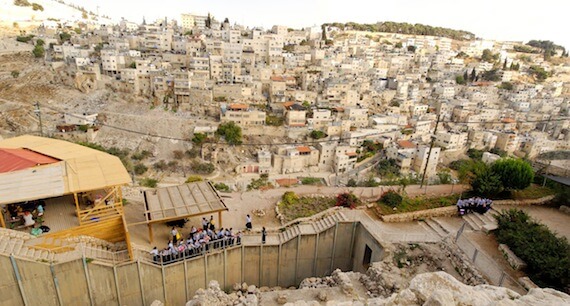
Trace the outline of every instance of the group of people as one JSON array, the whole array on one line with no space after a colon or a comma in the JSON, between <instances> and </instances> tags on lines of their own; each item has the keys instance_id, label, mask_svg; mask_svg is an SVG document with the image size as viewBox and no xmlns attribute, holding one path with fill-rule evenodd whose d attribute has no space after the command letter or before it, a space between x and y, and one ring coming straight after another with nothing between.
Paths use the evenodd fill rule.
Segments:
<instances>
[{"instance_id":1,"label":"group of people","mask_svg":"<svg viewBox=\"0 0 570 306\"><path fill-rule=\"evenodd\" d=\"M482 214L486 213L490 208L491 210L492 200L478 197L466 199L460 199L457 203L457 207L459 215L463 215L468 213L475 212Z\"/></svg>"},{"instance_id":2,"label":"group of people","mask_svg":"<svg viewBox=\"0 0 570 306\"><path fill-rule=\"evenodd\" d=\"M20 224L27 228L33 227L36 223L36 219L43 216L45 203L44 201L30 201L25 203L11 204L7 205L6 209L10 216L9 222L16 225Z\"/></svg>"},{"instance_id":3,"label":"group of people","mask_svg":"<svg viewBox=\"0 0 570 306\"><path fill-rule=\"evenodd\" d=\"M203 226L200 230L192 226L189 234L185 240L175 226L171 228L171 238L165 248L160 250L155 246L150 252L154 262L166 264L191 257L198 256L212 249L224 248L230 246L241 244L241 232L239 231L234 233L232 228L222 228L216 230L212 217L209 221L203 218Z\"/></svg>"}]
</instances>

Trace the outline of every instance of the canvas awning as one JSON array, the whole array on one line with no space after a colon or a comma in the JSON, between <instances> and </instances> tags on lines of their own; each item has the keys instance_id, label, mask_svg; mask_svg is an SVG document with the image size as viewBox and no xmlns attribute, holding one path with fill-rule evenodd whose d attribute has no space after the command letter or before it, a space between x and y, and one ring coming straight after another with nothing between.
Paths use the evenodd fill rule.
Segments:
<instances>
[{"instance_id":1,"label":"canvas awning","mask_svg":"<svg viewBox=\"0 0 570 306\"><path fill-rule=\"evenodd\" d=\"M147 223L156 223L176 220L228 210L225 204L215 189L209 182L201 181L175 186L161 188L145 191L144 196L146 207L145 215Z\"/></svg>"},{"instance_id":2,"label":"canvas awning","mask_svg":"<svg viewBox=\"0 0 570 306\"><path fill-rule=\"evenodd\" d=\"M0 148L7 149L25 149L58 160L57 162L36 165L8 172L0 173L0 204L5 204L31 200L102 189L114 186L127 184L132 180L119 158L104 152L62 140L27 135L6 139L0 141ZM0 160L0 164L8 163L6 160Z\"/></svg>"}]
</instances>

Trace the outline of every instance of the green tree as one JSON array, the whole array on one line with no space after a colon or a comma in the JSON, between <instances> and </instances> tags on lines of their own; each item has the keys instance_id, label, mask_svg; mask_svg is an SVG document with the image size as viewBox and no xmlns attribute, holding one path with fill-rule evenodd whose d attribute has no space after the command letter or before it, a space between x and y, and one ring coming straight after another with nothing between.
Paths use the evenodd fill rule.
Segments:
<instances>
[{"instance_id":1,"label":"green tree","mask_svg":"<svg viewBox=\"0 0 570 306\"><path fill-rule=\"evenodd\" d=\"M45 50L43 46L41 45L36 45L32 51L34 57L39 58L43 58L45 54Z\"/></svg>"},{"instance_id":2,"label":"green tree","mask_svg":"<svg viewBox=\"0 0 570 306\"><path fill-rule=\"evenodd\" d=\"M69 41L71 37L71 35L70 34L66 32L63 32L59 34L59 35L61 42Z\"/></svg>"},{"instance_id":3,"label":"green tree","mask_svg":"<svg viewBox=\"0 0 570 306\"><path fill-rule=\"evenodd\" d=\"M487 49L484 49L482 55L481 60L485 62L490 62L490 63L494 62L498 60L499 56L498 54L493 54L491 50Z\"/></svg>"},{"instance_id":4,"label":"green tree","mask_svg":"<svg viewBox=\"0 0 570 306\"><path fill-rule=\"evenodd\" d=\"M466 82L463 76L459 75L457 76L456 77L456 82L457 84L462 85L466 84Z\"/></svg>"},{"instance_id":5,"label":"green tree","mask_svg":"<svg viewBox=\"0 0 570 306\"><path fill-rule=\"evenodd\" d=\"M468 149L467 154L469 157L475 160L481 160L482 158L483 152L484 151L472 148L470 149Z\"/></svg>"},{"instance_id":6,"label":"green tree","mask_svg":"<svg viewBox=\"0 0 570 306\"><path fill-rule=\"evenodd\" d=\"M451 175L450 171L447 169L445 169L440 172L437 173L437 175L439 179L440 184L448 184L450 183L452 178Z\"/></svg>"},{"instance_id":7,"label":"green tree","mask_svg":"<svg viewBox=\"0 0 570 306\"><path fill-rule=\"evenodd\" d=\"M395 207L399 206L402 202L403 201L403 197L399 194L393 190L389 190L383 194L382 195L379 200L380 203L383 203L391 207Z\"/></svg>"},{"instance_id":8,"label":"green tree","mask_svg":"<svg viewBox=\"0 0 570 306\"><path fill-rule=\"evenodd\" d=\"M513 84L509 82L502 82L499 86L500 89L509 90L513 90Z\"/></svg>"},{"instance_id":9,"label":"green tree","mask_svg":"<svg viewBox=\"0 0 570 306\"><path fill-rule=\"evenodd\" d=\"M207 135L204 133L194 133L193 136L192 141L196 146L200 146L205 143L207 139Z\"/></svg>"},{"instance_id":10,"label":"green tree","mask_svg":"<svg viewBox=\"0 0 570 306\"><path fill-rule=\"evenodd\" d=\"M492 172L500 179L504 188L508 190L517 190L524 189L530 185L534 179L534 171L529 163L521 159L506 158L504 159L497 160L491 167Z\"/></svg>"},{"instance_id":11,"label":"green tree","mask_svg":"<svg viewBox=\"0 0 570 306\"><path fill-rule=\"evenodd\" d=\"M41 39L37 39L36 41L36 45L44 46L45 45L45 41Z\"/></svg>"},{"instance_id":12,"label":"green tree","mask_svg":"<svg viewBox=\"0 0 570 306\"><path fill-rule=\"evenodd\" d=\"M311 138L315 139L319 139L327 137L326 133L322 132L324 131L316 130L314 130L309 134Z\"/></svg>"},{"instance_id":13,"label":"green tree","mask_svg":"<svg viewBox=\"0 0 570 306\"><path fill-rule=\"evenodd\" d=\"M403 47L401 46L403 46L401 42L398 42L394 45L396 46L394 47L399 49Z\"/></svg>"},{"instance_id":14,"label":"green tree","mask_svg":"<svg viewBox=\"0 0 570 306\"><path fill-rule=\"evenodd\" d=\"M216 135L223 137L229 144L234 145L238 145L242 143L242 132L241 127L237 126L234 122L227 122L219 125L217 131L216 130Z\"/></svg>"},{"instance_id":15,"label":"green tree","mask_svg":"<svg viewBox=\"0 0 570 306\"><path fill-rule=\"evenodd\" d=\"M471 182L472 189L478 194L486 196L495 195L502 191L503 188L501 180L499 176L491 171L491 170L485 163L481 162L476 162L472 164L472 172L474 176Z\"/></svg>"}]
</instances>

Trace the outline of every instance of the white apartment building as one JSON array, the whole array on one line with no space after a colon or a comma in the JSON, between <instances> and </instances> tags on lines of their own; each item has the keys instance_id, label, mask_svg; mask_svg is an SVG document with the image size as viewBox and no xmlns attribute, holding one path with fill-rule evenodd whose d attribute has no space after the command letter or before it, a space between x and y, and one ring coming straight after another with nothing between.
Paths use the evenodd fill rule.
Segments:
<instances>
[{"instance_id":1,"label":"white apartment building","mask_svg":"<svg viewBox=\"0 0 570 306\"><path fill-rule=\"evenodd\" d=\"M438 132L435 139L435 145L444 148L448 151L463 150L466 145L468 137L467 133L442 132Z\"/></svg>"}]
</instances>

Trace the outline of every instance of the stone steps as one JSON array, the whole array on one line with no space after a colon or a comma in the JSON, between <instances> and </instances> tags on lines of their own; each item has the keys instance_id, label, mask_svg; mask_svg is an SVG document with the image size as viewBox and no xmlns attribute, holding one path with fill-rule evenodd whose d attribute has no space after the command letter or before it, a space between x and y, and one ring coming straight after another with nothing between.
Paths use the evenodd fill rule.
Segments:
<instances>
[{"instance_id":1,"label":"stone steps","mask_svg":"<svg viewBox=\"0 0 570 306\"><path fill-rule=\"evenodd\" d=\"M449 232L436 221L428 218L424 221L432 230L436 232L439 237L444 238L444 237L448 236Z\"/></svg>"}]
</instances>

